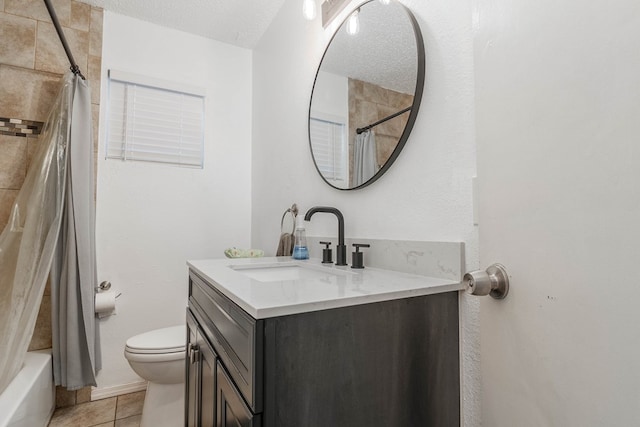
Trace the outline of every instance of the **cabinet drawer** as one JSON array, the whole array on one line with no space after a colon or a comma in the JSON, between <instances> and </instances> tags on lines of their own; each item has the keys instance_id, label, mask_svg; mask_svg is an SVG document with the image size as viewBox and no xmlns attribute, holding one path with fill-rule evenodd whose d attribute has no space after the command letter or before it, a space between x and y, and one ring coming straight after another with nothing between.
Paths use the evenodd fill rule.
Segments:
<instances>
[{"instance_id":1,"label":"cabinet drawer","mask_svg":"<svg viewBox=\"0 0 640 427\"><path fill-rule=\"evenodd\" d=\"M189 303L202 319L202 326L227 370L249 406L255 412L262 412L262 359L263 321L254 319L224 295L208 284L191 270L190 274L189 297Z\"/></svg>"}]
</instances>

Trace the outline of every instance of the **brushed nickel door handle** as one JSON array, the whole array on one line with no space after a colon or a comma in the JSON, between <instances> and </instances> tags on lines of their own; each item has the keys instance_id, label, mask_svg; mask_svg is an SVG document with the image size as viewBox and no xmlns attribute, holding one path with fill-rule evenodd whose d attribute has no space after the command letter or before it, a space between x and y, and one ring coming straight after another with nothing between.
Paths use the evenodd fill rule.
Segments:
<instances>
[{"instance_id":1,"label":"brushed nickel door handle","mask_svg":"<svg viewBox=\"0 0 640 427\"><path fill-rule=\"evenodd\" d=\"M480 296L489 295L495 299L503 299L507 296L509 289L509 280L507 272L504 266L496 263L488 267L485 271L479 270L468 272L462 277L468 294Z\"/></svg>"}]
</instances>

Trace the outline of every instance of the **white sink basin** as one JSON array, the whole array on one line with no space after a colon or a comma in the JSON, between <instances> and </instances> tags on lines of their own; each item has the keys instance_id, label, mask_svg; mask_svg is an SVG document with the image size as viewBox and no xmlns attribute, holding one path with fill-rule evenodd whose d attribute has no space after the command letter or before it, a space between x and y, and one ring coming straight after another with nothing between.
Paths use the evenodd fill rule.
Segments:
<instances>
[{"instance_id":1,"label":"white sink basin","mask_svg":"<svg viewBox=\"0 0 640 427\"><path fill-rule=\"evenodd\" d=\"M329 267L325 268L317 266L313 267L302 264L288 263L279 263L275 264L233 265L228 267L234 270L257 281L264 282L289 281L298 280L331 278L330 277L351 275L355 273L334 269Z\"/></svg>"}]
</instances>

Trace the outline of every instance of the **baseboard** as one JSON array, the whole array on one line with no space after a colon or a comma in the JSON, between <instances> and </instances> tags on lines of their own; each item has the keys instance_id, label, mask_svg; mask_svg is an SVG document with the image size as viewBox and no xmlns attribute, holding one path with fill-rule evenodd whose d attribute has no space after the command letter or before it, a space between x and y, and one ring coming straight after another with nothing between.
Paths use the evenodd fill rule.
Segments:
<instances>
[{"instance_id":1,"label":"baseboard","mask_svg":"<svg viewBox=\"0 0 640 427\"><path fill-rule=\"evenodd\" d=\"M135 392L146 390L147 386L147 381L139 381L137 382L131 383L107 387L99 388L93 388L91 392L91 401L93 401Z\"/></svg>"}]
</instances>

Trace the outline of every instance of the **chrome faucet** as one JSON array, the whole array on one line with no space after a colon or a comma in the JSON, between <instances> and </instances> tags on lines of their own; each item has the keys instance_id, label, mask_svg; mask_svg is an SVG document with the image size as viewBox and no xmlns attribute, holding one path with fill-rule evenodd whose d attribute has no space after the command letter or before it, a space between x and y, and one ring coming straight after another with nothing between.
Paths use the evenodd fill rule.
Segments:
<instances>
[{"instance_id":1,"label":"chrome faucet","mask_svg":"<svg viewBox=\"0 0 640 427\"><path fill-rule=\"evenodd\" d=\"M346 257L346 247L344 243L344 219L342 213L338 209L331 207L321 206L317 206L309 209L306 213L304 219L306 221L310 221L312 215L318 212L330 213L334 214L337 218L338 222L338 244L336 248L336 265L341 266L347 266Z\"/></svg>"}]
</instances>

